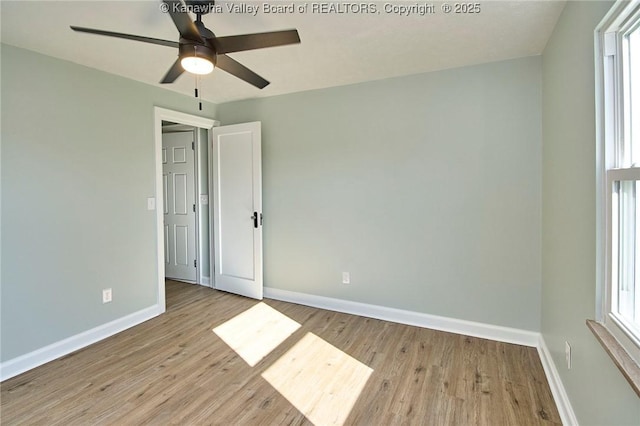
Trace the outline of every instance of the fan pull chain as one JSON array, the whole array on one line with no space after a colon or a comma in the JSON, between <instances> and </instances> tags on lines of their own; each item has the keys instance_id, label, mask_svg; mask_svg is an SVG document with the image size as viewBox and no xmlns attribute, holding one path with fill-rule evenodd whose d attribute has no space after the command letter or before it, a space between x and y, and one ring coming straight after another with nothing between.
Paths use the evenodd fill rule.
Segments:
<instances>
[{"instance_id":1,"label":"fan pull chain","mask_svg":"<svg viewBox=\"0 0 640 426\"><path fill-rule=\"evenodd\" d=\"M199 106L199 110L202 111L202 101L199 89L198 88L200 84L200 77L201 76L197 75L195 77L195 98L198 99Z\"/></svg>"},{"instance_id":2,"label":"fan pull chain","mask_svg":"<svg viewBox=\"0 0 640 426\"><path fill-rule=\"evenodd\" d=\"M199 101L199 110L202 111L202 98L201 96L202 92L202 88L200 88L199 93L198 99ZM201 77L199 76L197 77L199 85L200 87L201 81Z\"/></svg>"}]
</instances>

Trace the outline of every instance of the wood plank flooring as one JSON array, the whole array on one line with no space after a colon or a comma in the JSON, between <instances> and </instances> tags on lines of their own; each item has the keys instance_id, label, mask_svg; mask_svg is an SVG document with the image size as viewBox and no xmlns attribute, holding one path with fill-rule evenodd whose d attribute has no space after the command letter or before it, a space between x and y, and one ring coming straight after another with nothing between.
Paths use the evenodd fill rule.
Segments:
<instances>
[{"instance_id":1,"label":"wood plank flooring","mask_svg":"<svg viewBox=\"0 0 640 426\"><path fill-rule=\"evenodd\" d=\"M167 313L89 347L3 382L0 386L0 420L3 425L33 424L60 425L162 425L166 424L275 425L337 424L364 425L553 425L561 422L535 349L327 311L265 299L266 304L300 324L298 329L252 367L211 330L259 303L252 300L197 286L167 281ZM335 371L336 377L327 377L327 371Z\"/></svg>"}]
</instances>

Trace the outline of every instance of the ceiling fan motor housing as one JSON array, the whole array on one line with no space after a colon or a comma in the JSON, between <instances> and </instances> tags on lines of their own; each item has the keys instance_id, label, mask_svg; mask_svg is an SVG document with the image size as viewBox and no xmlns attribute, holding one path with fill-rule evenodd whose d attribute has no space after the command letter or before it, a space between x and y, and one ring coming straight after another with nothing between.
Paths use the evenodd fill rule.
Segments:
<instances>
[{"instance_id":1,"label":"ceiling fan motor housing","mask_svg":"<svg viewBox=\"0 0 640 426\"><path fill-rule=\"evenodd\" d=\"M195 56L205 58L212 62L213 65L216 66L217 60L217 56L215 51L207 45L199 44L190 40L182 39L181 38L179 48L179 58L191 57Z\"/></svg>"}]
</instances>

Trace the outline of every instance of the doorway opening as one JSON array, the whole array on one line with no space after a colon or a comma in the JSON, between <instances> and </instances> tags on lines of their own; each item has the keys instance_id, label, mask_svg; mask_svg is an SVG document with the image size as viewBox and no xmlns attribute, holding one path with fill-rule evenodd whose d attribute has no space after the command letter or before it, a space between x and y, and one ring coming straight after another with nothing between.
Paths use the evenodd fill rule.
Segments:
<instances>
[{"instance_id":1,"label":"doorway opening","mask_svg":"<svg viewBox=\"0 0 640 426\"><path fill-rule=\"evenodd\" d=\"M155 106L154 113L156 188L156 215L158 304L164 313L166 308L165 277L207 286L211 286L209 219L208 148L211 138L211 130L220 123L215 120L161 108Z\"/></svg>"},{"instance_id":2,"label":"doorway opening","mask_svg":"<svg viewBox=\"0 0 640 426\"><path fill-rule=\"evenodd\" d=\"M161 206L164 217L164 246L165 278L205 286L210 286L209 224L208 143L208 133L206 129L162 120L163 203Z\"/></svg>"}]
</instances>

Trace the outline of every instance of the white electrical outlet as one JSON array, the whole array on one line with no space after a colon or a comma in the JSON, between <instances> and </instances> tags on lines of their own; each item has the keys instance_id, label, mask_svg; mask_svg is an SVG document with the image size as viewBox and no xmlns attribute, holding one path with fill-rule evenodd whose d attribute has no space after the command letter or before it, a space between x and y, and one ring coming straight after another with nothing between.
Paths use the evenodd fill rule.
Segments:
<instances>
[{"instance_id":1,"label":"white electrical outlet","mask_svg":"<svg viewBox=\"0 0 640 426\"><path fill-rule=\"evenodd\" d=\"M565 356L567 367L567 369L571 369L571 346L570 346L568 341L565 341Z\"/></svg>"},{"instance_id":2,"label":"white electrical outlet","mask_svg":"<svg viewBox=\"0 0 640 426\"><path fill-rule=\"evenodd\" d=\"M106 303L108 303L112 301L112 289L110 288L106 289L103 289L102 294L102 298L103 304Z\"/></svg>"},{"instance_id":3,"label":"white electrical outlet","mask_svg":"<svg viewBox=\"0 0 640 426\"><path fill-rule=\"evenodd\" d=\"M350 273L348 272L342 272L342 283L345 284L350 284Z\"/></svg>"}]
</instances>

